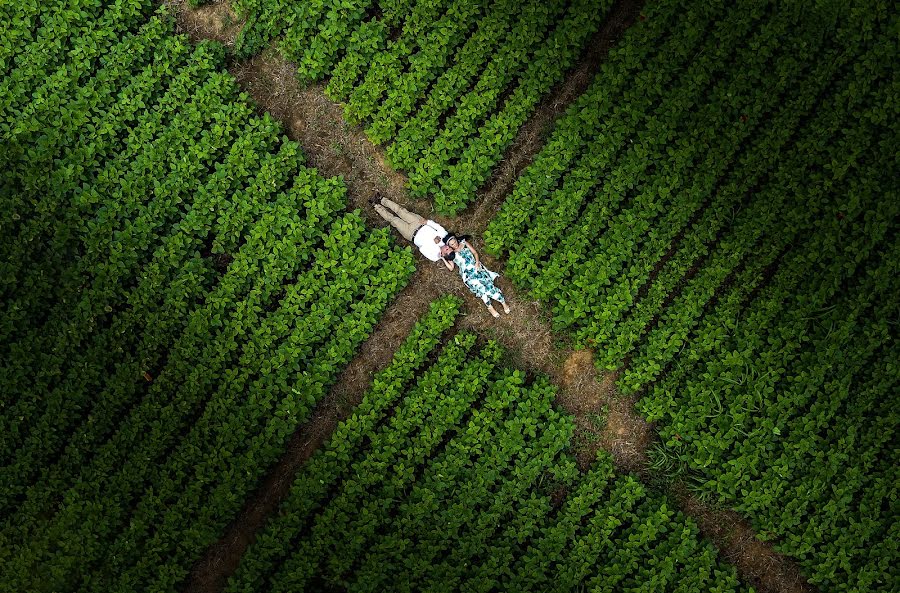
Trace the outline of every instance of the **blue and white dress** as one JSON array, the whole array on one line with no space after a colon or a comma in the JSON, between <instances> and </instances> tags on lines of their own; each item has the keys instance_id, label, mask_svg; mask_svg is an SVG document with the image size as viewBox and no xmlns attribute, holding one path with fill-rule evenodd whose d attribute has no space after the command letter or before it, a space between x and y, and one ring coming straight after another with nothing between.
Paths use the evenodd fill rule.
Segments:
<instances>
[{"instance_id":1,"label":"blue and white dress","mask_svg":"<svg viewBox=\"0 0 900 593\"><path fill-rule=\"evenodd\" d=\"M460 250L456 252L453 260L464 283L474 295L479 297L487 306L492 298L501 303L506 302L499 288L494 285L493 281L500 275L489 270L482 264L480 269L476 269L476 261L473 253L466 243L462 241Z\"/></svg>"}]
</instances>

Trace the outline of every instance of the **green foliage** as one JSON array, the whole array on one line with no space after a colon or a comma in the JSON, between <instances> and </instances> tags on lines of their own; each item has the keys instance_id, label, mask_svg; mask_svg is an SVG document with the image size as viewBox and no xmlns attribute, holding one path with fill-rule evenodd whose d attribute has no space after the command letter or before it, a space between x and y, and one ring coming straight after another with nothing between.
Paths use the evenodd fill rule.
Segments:
<instances>
[{"instance_id":1,"label":"green foliage","mask_svg":"<svg viewBox=\"0 0 900 593\"><path fill-rule=\"evenodd\" d=\"M896 188L889 172L896 169L896 81L889 68L895 60L898 20L885 3L832 6L822 14L760 2L696 4L684 12L674 1L651 5L604 65L589 90L570 108L485 232L489 251L508 255L507 276L553 308L553 324L595 351L599 367L619 371L618 386L625 393L643 395L638 408L659 427L664 442L651 457L657 470L686 477L700 495L740 510L776 548L798 559L813 583L839 591L890 591L890 566L898 560L887 484L896 480L896 456L886 444L884 427L896 422L896 414L871 399L896 382L895 367L886 364L896 347L889 328L898 315L893 262L898 249Z\"/></svg>"},{"instance_id":2,"label":"green foliage","mask_svg":"<svg viewBox=\"0 0 900 593\"><path fill-rule=\"evenodd\" d=\"M492 341L477 347L474 335L463 333L442 341L443 346L427 368L421 368L437 338L420 348L413 339L447 330L445 304L435 303L372 386L353 416L339 425L326 445L301 469L284 503L247 551L225 590L229 592L318 590L325 584L353 591L492 591L572 591L581 587L613 589L623 583L636 588L647 582L693 590L745 591L732 568L721 563L690 520L669 509L664 499L648 492L632 477L615 477L610 457L602 453L592 471L582 477L567 450L575 428L572 419L552 409L556 390L542 377L529 382L522 372L498 368L499 348ZM551 496L567 489L562 508L555 513Z\"/></svg>"},{"instance_id":3,"label":"green foliage","mask_svg":"<svg viewBox=\"0 0 900 593\"><path fill-rule=\"evenodd\" d=\"M4 295L0 323L4 398L0 412L0 515L0 572L5 588L26 591L175 591L203 551L216 540L284 450L288 438L311 414L414 269L412 252L395 246L387 230L368 231L358 212L346 212L346 187L306 167L298 144L285 139L271 118L259 117L223 67L224 48L207 42L194 46L174 34L166 14L151 16L152 2L126 1L25 4L13 9L13 36L23 42L19 53L2 55L5 77L0 87L0 143L3 147L0 291ZM459 304L447 300L433 323L447 327Z\"/></svg>"},{"instance_id":4,"label":"green foliage","mask_svg":"<svg viewBox=\"0 0 900 593\"><path fill-rule=\"evenodd\" d=\"M326 90L333 99L344 102L347 120L365 125L366 135L377 144L384 144L392 166L408 171L410 191L417 196L432 195L437 211L453 215L471 202L538 104L576 62L613 3L608 0L578 0L573 3L528 1L523 4L507 0L401 0L374 2L370 0L304 2L241 0L236 7L250 19L235 44L240 56L258 53L268 42L282 36L278 45L285 57L298 64L300 80L309 82L332 76Z\"/></svg>"}]
</instances>

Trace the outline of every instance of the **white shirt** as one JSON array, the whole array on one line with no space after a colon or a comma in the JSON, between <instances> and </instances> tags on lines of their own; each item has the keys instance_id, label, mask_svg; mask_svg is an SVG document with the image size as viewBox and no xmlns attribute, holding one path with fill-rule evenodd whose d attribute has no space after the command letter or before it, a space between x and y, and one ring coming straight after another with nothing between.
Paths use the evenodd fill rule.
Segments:
<instances>
[{"instance_id":1,"label":"white shirt","mask_svg":"<svg viewBox=\"0 0 900 593\"><path fill-rule=\"evenodd\" d=\"M420 250L423 255L428 259L437 262L440 258L440 249L444 244L442 239L448 233L441 225L431 220L427 220L424 226L417 231L413 238L413 242ZM435 237L441 240L438 242L434 241Z\"/></svg>"}]
</instances>

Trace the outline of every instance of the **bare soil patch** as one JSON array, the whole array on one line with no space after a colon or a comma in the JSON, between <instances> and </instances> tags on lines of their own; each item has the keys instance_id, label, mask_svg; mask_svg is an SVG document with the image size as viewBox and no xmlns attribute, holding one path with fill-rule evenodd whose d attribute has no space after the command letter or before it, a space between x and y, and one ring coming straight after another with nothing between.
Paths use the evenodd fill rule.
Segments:
<instances>
[{"instance_id":1,"label":"bare soil patch","mask_svg":"<svg viewBox=\"0 0 900 593\"><path fill-rule=\"evenodd\" d=\"M593 353L586 349L573 352L565 359L558 382L562 389L557 400L561 406L575 416L578 429L581 433L577 454L581 466L586 469L595 460L597 450L601 448L609 452L620 469L643 475L647 466L646 450L654 437L652 426L638 414L634 406L636 399L620 395L615 387L616 373L599 373L594 363Z\"/></svg>"},{"instance_id":2,"label":"bare soil patch","mask_svg":"<svg viewBox=\"0 0 900 593\"><path fill-rule=\"evenodd\" d=\"M704 535L714 543L727 560L737 568L741 576L756 588L758 593L811 593L817 589L808 583L794 561L776 552L770 543L758 540L752 527L734 511L713 508L701 502L682 487L674 488L673 493L682 511L696 521Z\"/></svg>"},{"instance_id":3,"label":"bare soil patch","mask_svg":"<svg viewBox=\"0 0 900 593\"><path fill-rule=\"evenodd\" d=\"M173 13L177 15L178 32L186 34L192 41L197 42L205 39L218 41L227 46L233 45L235 38L244 24L244 20L237 17L226 0L214 0L209 3L192 10L186 0L163 0L163 4L171 8Z\"/></svg>"}]
</instances>

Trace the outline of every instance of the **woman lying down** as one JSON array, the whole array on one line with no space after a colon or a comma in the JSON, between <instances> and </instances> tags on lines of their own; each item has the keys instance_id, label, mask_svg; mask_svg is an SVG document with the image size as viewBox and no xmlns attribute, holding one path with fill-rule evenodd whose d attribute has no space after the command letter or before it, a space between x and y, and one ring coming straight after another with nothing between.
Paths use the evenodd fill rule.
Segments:
<instances>
[{"instance_id":1,"label":"woman lying down","mask_svg":"<svg viewBox=\"0 0 900 593\"><path fill-rule=\"evenodd\" d=\"M501 304L505 313L510 313L510 309L500 289L493 282L500 275L487 269L480 261L478 253L468 242L465 237L458 237L451 233L444 237L441 249L441 257L449 270L457 269L464 283L472 293L483 301L489 311L495 318L500 316L493 306L492 300L495 300Z\"/></svg>"}]
</instances>

